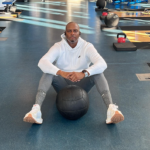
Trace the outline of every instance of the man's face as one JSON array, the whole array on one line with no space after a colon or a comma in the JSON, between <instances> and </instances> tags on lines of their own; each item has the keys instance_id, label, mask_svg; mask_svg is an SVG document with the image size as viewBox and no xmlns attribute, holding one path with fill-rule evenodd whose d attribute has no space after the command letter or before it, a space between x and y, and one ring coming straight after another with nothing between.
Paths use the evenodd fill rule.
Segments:
<instances>
[{"instance_id":1,"label":"man's face","mask_svg":"<svg viewBox=\"0 0 150 150\"><path fill-rule=\"evenodd\" d=\"M80 35L79 28L79 26L78 25L74 23L71 23L67 25L66 30L66 37L69 43L76 43L77 42Z\"/></svg>"}]
</instances>

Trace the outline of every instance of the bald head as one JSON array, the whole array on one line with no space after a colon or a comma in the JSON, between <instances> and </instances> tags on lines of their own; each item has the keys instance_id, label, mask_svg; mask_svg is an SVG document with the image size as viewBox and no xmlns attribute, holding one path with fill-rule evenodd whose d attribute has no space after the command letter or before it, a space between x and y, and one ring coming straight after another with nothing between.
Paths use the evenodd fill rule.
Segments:
<instances>
[{"instance_id":1,"label":"bald head","mask_svg":"<svg viewBox=\"0 0 150 150\"><path fill-rule=\"evenodd\" d=\"M66 31L68 27L69 28L73 26L77 26L75 27L78 28L78 30L80 30L79 25L77 23L73 22L69 22L66 26Z\"/></svg>"}]
</instances>

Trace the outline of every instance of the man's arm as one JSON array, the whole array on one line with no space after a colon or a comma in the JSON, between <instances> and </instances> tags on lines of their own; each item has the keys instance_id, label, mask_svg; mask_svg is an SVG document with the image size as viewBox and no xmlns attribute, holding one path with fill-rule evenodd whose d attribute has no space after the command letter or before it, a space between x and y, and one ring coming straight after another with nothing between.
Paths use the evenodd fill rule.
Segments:
<instances>
[{"instance_id":1,"label":"man's arm","mask_svg":"<svg viewBox=\"0 0 150 150\"><path fill-rule=\"evenodd\" d=\"M97 51L92 44L88 47L87 52L87 56L93 64L93 65L86 69L87 71L90 75L90 76L96 74L98 74L104 72L104 71L107 67L107 65L105 61L100 55Z\"/></svg>"},{"instance_id":2,"label":"man's arm","mask_svg":"<svg viewBox=\"0 0 150 150\"><path fill-rule=\"evenodd\" d=\"M73 80L71 80L70 76L72 75L72 72L65 72L61 70L54 65L52 64L59 56L60 51L59 50L59 46L60 45L56 44L55 45L51 47L49 51L41 58L38 64L38 67L45 73L47 73L52 74L57 76L58 75L62 76L63 77L72 81L73 82L76 82ZM78 80L80 79L76 80L76 81L80 81Z\"/></svg>"},{"instance_id":3,"label":"man's arm","mask_svg":"<svg viewBox=\"0 0 150 150\"><path fill-rule=\"evenodd\" d=\"M45 73L54 74L52 75L57 75L56 72L57 74L58 70L61 70L54 65L52 64L58 57L60 52L59 48L60 49L58 44L55 44L55 45L51 47L49 51L41 58L38 64L38 67Z\"/></svg>"}]
</instances>

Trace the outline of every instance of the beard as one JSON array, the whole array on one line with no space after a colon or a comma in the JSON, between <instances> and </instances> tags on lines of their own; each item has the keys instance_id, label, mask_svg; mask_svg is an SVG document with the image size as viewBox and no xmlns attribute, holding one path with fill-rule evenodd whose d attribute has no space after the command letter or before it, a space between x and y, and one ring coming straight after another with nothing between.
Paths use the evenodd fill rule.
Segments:
<instances>
[{"instance_id":1,"label":"beard","mask_svg":"<svg viewBox=\"0 0 150 150\"><path fill-rule=\"evenodd\" d=\"M78 40L79 39L75 40L69 40L66 36L67 41L72 44L76 43Z\"/></svg>"}]
</instances>

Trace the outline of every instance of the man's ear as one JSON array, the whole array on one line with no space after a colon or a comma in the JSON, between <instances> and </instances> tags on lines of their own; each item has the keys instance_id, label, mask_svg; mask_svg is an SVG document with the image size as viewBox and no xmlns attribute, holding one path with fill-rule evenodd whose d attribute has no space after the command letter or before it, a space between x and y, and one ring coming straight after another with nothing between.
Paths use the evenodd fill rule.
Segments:
<instances>
[{"instance_id":1,"label":"man's ear","mask_svg":"<svg viewBox=\"0 0 150 150\"><path fill-rule=\"evenodd\" d=\"M66 35L66 32L63 33Z\"/></svg>"},{"instance_id":2,"label":"man's ear","mask_svg":"<svg viewBox=\"0 0 150 150\"><path fill-rule=\"evenodd\" d=\"M79 35L81 35L81 32L79 32Z\"/></svg>"}]
</instances>

